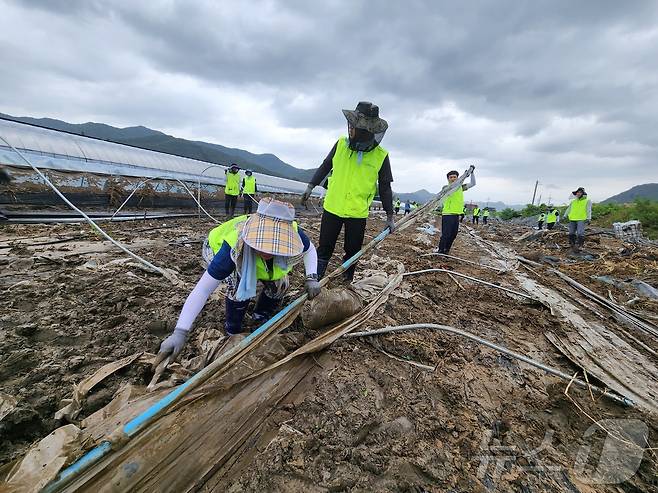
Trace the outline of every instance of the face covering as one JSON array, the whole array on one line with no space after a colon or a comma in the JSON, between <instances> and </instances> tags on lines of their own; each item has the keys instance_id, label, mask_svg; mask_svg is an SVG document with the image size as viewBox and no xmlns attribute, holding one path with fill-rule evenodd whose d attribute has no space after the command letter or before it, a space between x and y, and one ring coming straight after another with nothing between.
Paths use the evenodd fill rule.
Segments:
<instances>
[{"instance_id":1,"label":"face covering","mask_svg":"<svg viewBox=\"0 0 658 493\"><path fill-rule=\"evenodd\" d=\"M356 128L353 130L354 136L349 138L349 148L354 151L359 151L366 152L371 150L378 145L378 143L375 138L375 135L363 129ZM350 129L348 125L348 132ZM348 135L352 134L350 132Z\"/></svg>"}]
</instances>

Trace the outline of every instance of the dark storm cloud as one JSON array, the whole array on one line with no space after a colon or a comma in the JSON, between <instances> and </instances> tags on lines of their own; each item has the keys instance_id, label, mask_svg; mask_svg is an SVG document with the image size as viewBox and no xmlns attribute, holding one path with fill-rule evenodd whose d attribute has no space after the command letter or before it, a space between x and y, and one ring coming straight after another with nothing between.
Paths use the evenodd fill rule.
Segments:
<instances>
[{"instance_id":1,"label":"dark storm cloud","mask_svg":"<svg viewBox=\"0 0 658 493\"><path fill-rule=\"evenodd\" d=\"M491 1L469 3L417 1L397 2L336 1L318 2L54 2L6 3L11 21L0 22L3 64L17 68L15 79L0 81L2 93L16 95L14 107L35 116L46 116L56 97L70 106L69 119L86 117L160 126L188 137L209 137L220 143L275 153L297 165L316 165L345 124L339 109L352 106L360 99L375 100L391 125L384 144L391 150L397 189L440 188L445 169L477 159L481 177L478 189L512 202L515 183L528 181L550 169L553 175L601 186L600 199L617 191L609 189L620 166L633 172L618 187L655 180L658 170L658 18L656 2L580 1ZM544 180L565 191L573 186L548 177ZM28 24L39 24L41 31L30 29Z\"/></svg>"}]
</instances>

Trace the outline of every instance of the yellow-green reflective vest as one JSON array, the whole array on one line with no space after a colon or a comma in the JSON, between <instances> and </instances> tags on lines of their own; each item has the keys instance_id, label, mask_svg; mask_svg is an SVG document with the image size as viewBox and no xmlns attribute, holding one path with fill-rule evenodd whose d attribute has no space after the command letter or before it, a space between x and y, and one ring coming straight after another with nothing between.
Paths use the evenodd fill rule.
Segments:
<instances>
[{"instance_id":1,"label":"yellow-green reflective vest","mask_svg":"<svg viewBox=\"0 0 658 493\"><path fill-rule=\"evenodd\" d=\"M244 184L243 193L245 194L254 195L256 191L256 180L254 176L250 176L245 176L244 180Z\"/></svg>"},{"instance_id":2,"label":"yellow-green reflective vest","mask_svg":"<svg viewBox=\"0 0 658 493\"><path fill-rule=\"evenodd\" d=\"M464 201L463 188L464 187L460 186L446 198L443 205L442 212L443 215L458 215L463 214L464 208Z\"/></svg>"},{"instance_id":3,"label":"yellow-green reflective vest","mask_svg":"<svg viewBox=\"0 0 658 493\"><path fill-rule=\"evenodd\" d=\"M480 210L480 209L476 207L476 208L473 209L473 216L479 216Z\"/></svg>"},{"instance_id":4,"label":"yellow-green reflective vest","mask_svg":"<svg viewBox=\"0 0 658 493\"><path fill-rule=\"evenodd\" d=\"M236 196L239 195L239 187L240 177L239 173L235 173L227 172L226 176L225 195L232 195Z\"/></svg>"},{"instance_id":5,"label":"yellow-green reflective vest","mask_svg":"<svg viewBox=\"0 0 658 493\"><path fill-rule=\"evenodd\" d=\"M220 250L224 242L228 243L233 250L237 244L239 236L245 223L249 216L243 215L237 217L218 226L211 230L208 236L208 243L215 255ZM292 269L294 265L290 265L284 269L273 263L273 270L269 272L266 262L261 257L256 256L257 279L264 281L273 281L281 279L287 275ZM298 225L296 221L293 221L293 229L298 232Z\"/></svg>"},{"instance_id":6,"label":"yellow-green reflective vest","mask_svg":"<svg viewBox=\"0 0 658 493\"><path fill-rule=\"evenodd\" d=\"M490 213L490 211L488 210L484 210L483 212L483 216L485 217L489 217Z\"/></svg>"},{"instance_id":7,"label":"yellow-green reflective vest","mask_svg":"<svg viewBox=\"0 0 658 493\"><path fill-rule=\"evenodd\" d=\"M335 154L332 161L332 173L328 180L328 188L323 205L324 209L331 213L344 218L367 218L370 205L375 195L379 171L388 153L384 148L378 146L370 151L362 153L362 159L359 164L358 157L359 153L348 148L348 137L341 137L337 142Z\"/></svg>"},{"instance_id":8,"label":"yellow-green reflective vest","mask_svg":"<svg viewBox=\"0 0 658 493\"><path fill-rule=\"evenodd\" d=\"M543 222L544 221L546 216L545 213L541 213L538 220Z\"/></svg>"},{"instance_id":9,"label":"yellow-green reflective vest","mask_svg":"<svg viewBox=\"0 0 658 493\"><path fill-rule=\"evenodd\" d=\"M553 210L549 212L546 217L546 222L549 223L554 223L557 221L557 217L556 210Z\"/></svg>"},{"instance_id":10,"label":"yellow-green reflective vest","mask_svg":"<svg viewBox=\"0 0 658 493\"><path fill-rule=\"evenodd\" d=\"M399 208L401 204L400 200L396 200L395 205L395 207Z\"/></svg>"},{"instance_id":11,"label":"yellow-green reflective vest","mask_svg":"<svg viewBox=\"0 0 658 493\"><path fill-rule=\"evenodd\" d=\"M589 200L586 196L572 200L568 217L569 221L581 221L587 219L587 207Z\"/></svg>"}]
</instances>

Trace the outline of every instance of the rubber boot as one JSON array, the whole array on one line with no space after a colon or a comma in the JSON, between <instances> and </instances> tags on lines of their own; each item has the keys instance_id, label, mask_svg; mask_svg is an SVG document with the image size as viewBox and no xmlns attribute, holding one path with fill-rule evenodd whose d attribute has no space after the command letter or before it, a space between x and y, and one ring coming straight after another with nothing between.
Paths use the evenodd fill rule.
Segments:
<instances>
[{"instance_id":1,"label":"rubber boot","mask_svg":"<svg viewBox=\"0 0 658 493\"><path fill-rule=\"evenodd\" d=\"M344 283L347 284L351 284L353 280L356 267L356 265L353 265L345 271L342 275Z\"/></svg>"},{"instance_id":2,"label":"rubber boot","mask_svg":"<svg viewBox=\"0 0 658 493\"><path fill-rule=\"evenodd\" d=\"M576 243L576 251L579 252L580 252L584 244L584 236L577 236Z\"/></svg>"},{"instance_id":3,"label":"rubber boot","mask_svg":"<svg viewBox=\"0 0 658 493\"><path fill-rule=\"evenodd\" d=\"M234 217L235 209L235 205L231 205L229 210L229 214L228 215L229 219L232 219Z\"/></svg>"},{"instance_id":4,"label":"rubber boot","mask_svg":"<svg viewBox=\"0 0 658 493\"><path fill-rule=\"evenodd\" d=\"M318 280L320 280L323 278L327 268L329 262L328 258L327 260L318 258L317 265L317 270Z\"/></svg>"},{"instance_id":5,"label":"rubber boot","mask_svg":"<svg viewBox=\"0 0 658 493\"><path fill-rule=\"evenodd\" d=\"M228 335L234 335L242 332L242 324L247 307L249 303L249 300L243 301L235 301L225 297L226 314L224 327Z\"/></svg>"},{"instance_id":6,"label":"rubber boot","mask_svg":"<svg viewBox=\"0 0 658 493\"><path fill-rule=\"evenodd\" d=\"M269 320L280 304L281 300L271 298L262 291L258 299L252 316L252 320L256 322L263 322Z\"/></svg>"},{"instance_id":7,"label":"rubber boot","mask_svg":"<svg viewBox=\"0 0 658 493\"><path fill-rule=\"evenodd\" d=\"M569 242L572 253L575 253L576 251L576 235L574 234L569 234Z\"/></svg>"}]
</instances>

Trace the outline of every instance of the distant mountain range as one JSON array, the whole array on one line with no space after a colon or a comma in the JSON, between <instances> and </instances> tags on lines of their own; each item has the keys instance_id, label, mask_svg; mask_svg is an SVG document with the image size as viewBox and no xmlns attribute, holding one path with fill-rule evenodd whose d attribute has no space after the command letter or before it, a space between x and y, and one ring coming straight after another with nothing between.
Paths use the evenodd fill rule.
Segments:
<instances>
[{"instance_id":1,"label":"distant mountain range","mask_svg":"<svg viewBox=\"0 0 658 493\"><path fill-rule=\"evenodd\" d=\"M627 203L632 202L637 198L644 198L654 200L658 200L658 183L650 183L646 184L638 185L602 201L602 203Z\"/></svg>"},{"instance_id":2,"label":"distant mountain range","mask_svg":"<svg viewBox=\"0 0 658 493\"><path fill-rule=\"evenodd\" d=\"M73 124L55 119L45 118L16 117L0 113L1 117L21 122L59 130L75 134L171 154L223 165L234 163L238 164L241 168L248 168L260 173L306 182L310 180L315 170L299 169L284 162L272 154L254 154L241 149L237 149L200 141L193 141L174 137L161 132L142 126L118 128L104 124L91 122L80 124Z\"/></svg>"}]
</instances>

